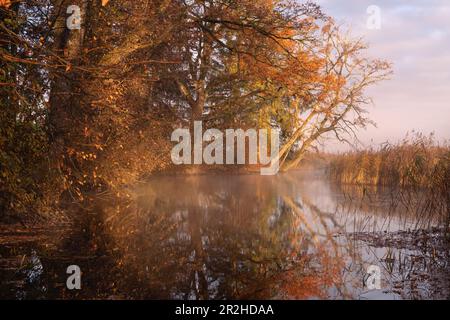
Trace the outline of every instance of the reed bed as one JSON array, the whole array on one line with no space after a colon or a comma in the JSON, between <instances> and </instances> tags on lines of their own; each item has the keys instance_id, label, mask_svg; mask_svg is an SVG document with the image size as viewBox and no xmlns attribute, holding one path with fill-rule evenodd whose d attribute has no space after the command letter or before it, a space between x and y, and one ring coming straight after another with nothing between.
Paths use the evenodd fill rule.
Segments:
<instances>
[{"instance_id":1,"label":"reed bed","mask_svg":"<svg viewBox=\"0 0 450 320\"><path fill-rule=\"evenodd\" d=\"M440 144L436 142L433 135L426 136L419 133L407 136L401 141L395 144L385 144L377 149L354 151L336 155L329 155L328 174L332 180L341 184L348 184L368 186L368 185L386 188L392 188L398 196L403 205L412 207L418 213L437 216L448 229L450 221L450 145L446 143Z\"/></svg>"}]
</instances>

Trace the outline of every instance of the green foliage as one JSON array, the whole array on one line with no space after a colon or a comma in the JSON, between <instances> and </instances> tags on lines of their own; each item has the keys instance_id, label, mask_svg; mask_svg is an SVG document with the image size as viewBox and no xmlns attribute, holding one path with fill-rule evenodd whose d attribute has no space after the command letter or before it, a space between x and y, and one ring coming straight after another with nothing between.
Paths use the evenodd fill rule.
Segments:
<instances>
[{"instance_id":1,"label":"green foliage","mask_svg":"<svg viewBox=\"0 0 450 320\"><path fill-rule=\"evenodd\" d=\"M30 214L40 209L42 192L42 186L40 183L43 177L36 174L37 168L43 164L45 157L47 144L47 140L45 132L42 128L33 124L20 121L11 122L5 119L5 106L3 103L0 114L0 211L2 215L0 219L18 215Z\"/></svg>"},{"instance_id":2,"label":"green foliage","mask_svg":"<svg viewBox=\"0 0 450 320\"><path fill-rule=\"evenodd\" d=\"M48 135L45 124L43 77L42 68L34 64L23 64L12 59L2 57L16 57L18 61L26 53L17 41L16 34L22 31L24 19L20 19L17 6L13 6L8 10L1 11L0 22L5 27L0 32L0 36L4 39L0 48L0 100L0 220L7 221L16 218L23 220L32 217L37 217L36 212L42 212L44 202L45 182L48 178L48 170L44 170L48 148Z\"/></svg>"}]
</instances>

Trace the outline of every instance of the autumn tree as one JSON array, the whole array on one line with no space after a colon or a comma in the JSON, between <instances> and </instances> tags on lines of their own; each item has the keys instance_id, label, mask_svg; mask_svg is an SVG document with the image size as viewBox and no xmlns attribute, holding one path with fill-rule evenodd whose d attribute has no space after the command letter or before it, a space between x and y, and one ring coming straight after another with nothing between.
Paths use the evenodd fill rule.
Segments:
<instances>
[{"instance_id":1,"label":"autumn tree","mask_svg":"<svg viewBox=\"0 0 450 320\"><path fill-rule=\"evenodd\" d=\"M366 94L366 89L372 85L388 78L391 73L391 68L388 62L376 59L372 60L365 56L366 46L361 39L353 40L330 20L321 30L320 35L321 39L316 50L320 65L315 80L307 84L308 89L307 94L303 96L293 104L295 112L292 113L293 127L292 133L281 149L279 155L282 161L283 169L287 170L298 165L306 153L317 141L331 132L338 141L352 143L348 140L357 136L357 129L372 123L366 116L366 106L371 103L371 99Z\"/></svg>"},{"instance_id":2,"label":"autumn tree","mask_svg":"<svg viewBox=\"0 0 450 320\"><path fill-rule=\"evenodd\" d=\"M55 49L58 53L55 59L65 61L64 65L52 73L53 85L51 92L51 113L50 120L52 127L54 157L60 159L56 166L64 175L66 192L77 198L83 198L83 194L94 193L130 182L141 174L150 172L159 165L164 166L160 159L163 151L167 158L170 152L163 148L164 143L161 137L166 134L163 130L171 122L169 117L162 125L157 106L151 109L148 97L153 83L158 76L152 72L152 65L169 61L152 59L159 45L169 40L179 20L179 11L168 0L162 1L125 2L118 1L105 3L94 1L80 3L83 23L80 30L73 30L54 28L54 44L59 47ZM57 17L57 25L65 22L66 14ZM68 2L64 2L61 6L67 7Z\"/></svg>"},{"instance_id":3,"label":"autumn tree","mask_svg":"<svg viewBox=\"0 0 450 320\"><path fill-rule=\"evenodd\" d=\"M307 61L298 60L293 43L311 42L311 22L322 17L319 7L309 4L301 5L284 1L211 1L181 1L185 13L184 21L164 50L164 56L181 63L170 65L161 65L156 72L162 76L157 84L162 90L158 90L152 98L156 101L161 101L181 119L189 121L198 120L213 121L214 126L227 121L232 123L245 114L257 114L266 97L261 92L268 92L267 87L269 82L274 81L285 72L289 60L294 60L307 70Z\"/></svg>"},{"instance_id":4,"label":"autumn tree","mask_svg":"<svg viewBox=\"0 0 450 320\"><path fill-rule=\"evenodd\" d=\"M389 66L386 62L366 59L362 40L350 40L315 4L284 0L148 0L144 1L94 0L3 1L0 6L1 60L0 89L2 93L1 100L2 189L4 194L16 194L15 187L18 180L21 190L42 189L41 175L51 182L47 187L56 199L60 197L78 205L106 190L115 191L147 174L170 167L170 132L179 125L188 126L201 119L207 127L267 128L281 131L282 145L279 157L285 169L297 166L305 153L324 137L332 133L342 142L357 128L370 123L364 115L365 107L371 100L364 94L367 87L389 76ZM80 10L80 27L69 28L67 24L74 11L74 6ZM7 196L1 207L10 206L16 196ZM14 143L19 137L25 137L22 144Z\"/></svg>"},{"instance_id":5,"label":"autumn tree","mask_svg":"<svg viewBox=\"0 0 450 320\"><path fill-rule=\"evenodd\" d=\"M388 77L390 70L389 64L383 61L367 59L364 55L365 46L362 40L352 40L313 4L299 4L283 1L226 1L183 1L185 24L175 33L173 42L168 42L162 52L172 60L180 60L178 64L158 66L156 73L162 75L151 98L155 104L159 101L184 122L203 120L210 126L219 127L224 126L269 128L280 130L283 144L279 156L286 170L298 165L305 153L327 134L333 133L339 141L349 141L349 135L356 135L356 129L371 123L364 115L366 106L371 100L365 96L365 88Z\"/></svg>"}]
</instances>

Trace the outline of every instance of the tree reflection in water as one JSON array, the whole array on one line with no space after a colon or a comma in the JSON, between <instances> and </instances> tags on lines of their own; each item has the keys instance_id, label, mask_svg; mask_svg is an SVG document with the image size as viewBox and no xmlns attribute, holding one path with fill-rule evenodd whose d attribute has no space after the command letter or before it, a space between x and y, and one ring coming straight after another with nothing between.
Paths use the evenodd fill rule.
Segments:
<instances>
[{"instance_id":1,"label":"tree reflection in water","mask_svg":"<svg viewBox=\"0 0 450 320\"><path fill-rule=\"evenodd\" d=\"M148 185L137 191L138 197L136 204L139 214L133 214L125 224L121 219L118 229L113 233L117 242L127 258L123 261L125 268L133 269L134 274L144 266L151 266L151 270L144 275L142 286L156 288L161 297L186 299L258 298L291 298L324 297L328 295L329 288L341 282L339 275L342 268L342 259L333 237L336 225L332 218L313 208L299 198L296 189L288 179L280 178L253 176L214 177L197 176L187 178L167 177L155 179Z\"/></svg>"},{"instance_id":2,"label":"tree reflection in water","mask_svg":"<svg viewBox=\"0 0 450 320\"><path fill-rule=\"evenodd\" d=\"M39 274L33 282L23 283L24 274L37 267L21 262L23 271L15 272L13 276L2 275L2 296L21 298L44 298L181 299L261 299L356 298L365 292L364 283L366 267L374 263L389 271L386 264L391 262L390 272L384 273L405 279L411 259L405 252L415 250L394 242L378 245L371 240L374 231L383 232L385 227L401 229L402 218L384 202L370 205L344 196L323 180L303 180L295 173L277 176L229 175L177 177L173 176L156 177L132 191L131 200L118 202L102 199L87 215L92 218L52 239L11 245L11 252L5 253L21 258L20 250L31 264L29 253L35 249L34 261L40 261ZM78 264L82 271L82 290L70 291L65 288L66 269L69 264ZM428 261L420 271L441 274L443 269L448 274L448 266L436 268L438 264ZM393 293L397 282L384 279L383 284L389 292ZM445 256L438 256L439 263L446 260Z\"/></svg>"}]
</instances>

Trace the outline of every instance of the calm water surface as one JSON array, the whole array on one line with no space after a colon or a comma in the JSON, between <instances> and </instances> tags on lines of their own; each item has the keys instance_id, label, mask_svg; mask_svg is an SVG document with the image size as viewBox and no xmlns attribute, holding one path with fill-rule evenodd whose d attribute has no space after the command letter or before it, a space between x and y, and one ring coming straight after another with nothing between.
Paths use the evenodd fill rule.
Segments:
<instances>
[{"instance_id":1,"label":"calm water surface","mask_svg":"<svg viewBox=\"0 0 450 320\"><path fill-rule=\"evenodd\" d=\"M434 232L425 232L419 229L433 230L433 224L428 224L392 201L392 191L372 193L370 189L349 187L343 190L318 177L305 177L299 172L272 177L255 175L213 175L181 177L175 176L156 177L134 189L132 199L125 205L92 210L90 220L80 227L55 228L51 230L32 229L16 231L6 230L1 231L0 264L0 297L20 299L42 298L181 299L343 299L441 299L449 298L449 248ZM82 290L66 290L66 267L73 264L80 266L82 273ZM381 288L369 290L367 286L367 268L371 265L379 266L381 273Z\"/></svg>"}]
</instances>

